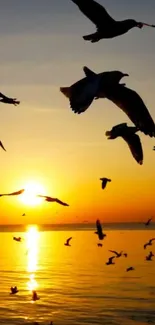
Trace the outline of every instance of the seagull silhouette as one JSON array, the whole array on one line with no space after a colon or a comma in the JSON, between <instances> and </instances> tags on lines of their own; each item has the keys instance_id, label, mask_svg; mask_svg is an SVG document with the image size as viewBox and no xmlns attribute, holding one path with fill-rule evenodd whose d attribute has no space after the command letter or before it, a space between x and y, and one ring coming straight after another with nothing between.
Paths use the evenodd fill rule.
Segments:
<instances>
[{"instance_id":1,"label":"seagull silhouette","mask_svg":"<svg viewBox=\"0 0 155 325\"><path fill-rule=\"evenodd\" d=\"M15 294L19 292L16 286L14 287L12 287L10 288L11 292L10 294Z\"/></svg>"},{"instance_id":2,"label":"seagull silhouette","mask_svg":"<svg viewBox=\"0 0 155 325\"><path fill-rule=\"evenodd\" d=\"M152 261L152 258L154 255L151 250L149 254L148 255L147 257L146 255L146 260L148 261Z\"/></svg>"},{"instance_id":3,"label":"seagull silhouette","mask_svg":"<svg viewBox=\"0 0 155 325\"><path fill-rule=\"evenodd\" d=\"M123 251L122 250L119 254L117 251L109 250L109 252L111 252L115 254L116 256L116 258L118 258L122 256Z\"/></svg>"},{"instance_id":4,"label":"seagull silhouette","mask_svg":"<svg viewBox=\"0 0 155 325\"><path fill-rule=\"evenodd\" d=\"M72 237L70 237L65 241L67 242L63 244L66 246L71 246L70 243L70 239L71 241Z\"/></svg>"},{"instance_id":5,"label":"seagull silhouette","mask_svg":"<svg viewBox=\"0 0 155 325\"><path fill-rule=\"evenodd\" d=\"M60 200L56 198L54 198L47 196L41 195L37 195L37 197L45 198L45 201L50 202L55 202L61 205L66 206L70 206L68 204L63 202Z\"/></svg>"},{"instance_id":6,"label":"seagull silhouette","mask_svg":"<svg viewBox=\"0 0 155 325\"><path fill-rule=\"evenodd\" d=\"M7 103L8 104L12 104L16 106L20 104L20 101L16 101L18 100L15 98L10 98L1 93L0 94L0 102Z\"/></svg>"},{"instance_id":7,"label":"seagull silhouette","mask_svg":"<svg viewBox=\"0 0 155 325\"><path fill-rule=\"evenodd\" d=\"M21 242L22 240L22 238L20 237L13 237L13 241L14 240L18 242Z\"/></svg>"},{"instance_id":8,"label":"seagull silhouette","mask_svg":"<svg viewBox=\"0 0 155 325\"><path fill-rule=\"evenodd\" d=\"M95 1L93 0L72 0L72 2L76 4L79 8L82 13L96 25L97 31L94 33L89 35L83 36L83 39L87 41L91 41L93 43L97 42L102 39L108 39L116 37L122 35L126 33L133 28L136 27L140 28L140 29L144 26L155 27L155 25L145 24L147 23L138 22L132 19L128 19L121 21L117 21L112 18L108 13L104 7Z\"/></svg>"},{"instance_id":9,"label":"seagull silhouette","mask_svg":"<svg viewBox=\"0 0 155 325\"><path fill-rule=\"evenodd\" d=\"M152 243L155 239L155 238L153 238L148 241L150 242L148 242L144 245L144 249L146 249L147 246L152 246Z\"/></svg>"},{"instance_id":10,"label":"seagull silhouette","mask_svg":"<svg viewBox=\"0 0 155 325\"><path fill-rule=\"evenodd\" d=\"M23 212L22 216L26 216L25 212L24 214Z\"/></svg>"},{"instance_id":11,"label":"seagull silhouette","mask_svg":"<svg viewBox=\"0 0 155 325\"><path fill-rule=\"evenodd\" d=\"M109 258L108 262L104 263L107 265L114 265L115 263L114 264L113 259L116 257L114 256L113 256Z\"/></svg>"},{"instance_id":12,"label":"seagull silhouette","mask_svg":"<svg viewBox=\"0 0 155 325\"><path fill-rule=\"evenodd\" d=\"M100 243L97 244L98 247L102 247L103 245Z\"/></svg>"},{"instance_id":13,"label":"seagull silhouette","mask_svg":"<svg viewBox=\"0 0 155 325\"><path fill-rule=\"evenodd\" d=\"M99 240L103 240L104 238L105 236L106 238L106 234L103 233L101 224L99 219L97 219L96 224L97 231L94 233L98 235Z\"/></svg>"},{"instance_id":14,"label":"seagull silhouette","mask_svg":"<svg viewBox=\"0 0 155 325\"><path fill-rule=\"evenodd\" d=\"M152 218L148 219L148 220L145 224L145 226L149 226L152 220Z\"/></svg>"},{"instance_id":15,"label":"seagull silhouette","mask_svg":"<svg viewBox=\"0 0 155 325\"><path fill-rule=\"evenodd\" d=\"M100 178L100 179L102 182L102 189L106 189L105 188L108 182L111 182L111 179L105 178Z\"/></svg>"},{"instance_id":16,"label":"seagull silhouette","mask_svg":"<svg viewBox=\"0 0 155 325\"><path fill-rule=\"evenodd\" d=\"M127 272L135 270L134 267L130 267L126 269L126 273Z\"/></svg>"},{"instance_id":17,"label":"seagull silhouette","mask_svg":"<svg viewBox=\"0 0 155 325\"><path fill-rule=\"evenodd\" d=\"M19 191L6 194L0 194L0 197L5 196L14 196L22 194L25 190L23 189L21 190L19 190Z\"/></svg>"},{"instance_id":18,"label":"seagull silhouette","mask_svg":"<svg viewBox=\"0 0 155 325\"><path fill-rule=\"evenodd\" d=\"M74 113L80 114L86 111L92 103L94 99L99 98L105 98L106 94L105 92L104 94L104 89L105 89L107 93L107 88L112 87L113 87L118 84L123 77L127 76L129 75L120 71L113 71L98 73L98 74L88 68L89 67L83 66L83 70L85 74L85 78L82 79L73 84L69 87L60 87L60 91L69 99L70 105L71 108Z\"/></svg>"},{"instance_id":19,"label":"seagull silhouette","mask_svg":"<svg viewBox=\"0 0 155 325\"><path fill-rule=\"evenodd\" d=\"M6 150L3 145L1 141L0 140L0 145L3 150L6 151Z\"/></svg>"},{"instance_id":20,"label":"seagull silhouette","mask_svg":"<svg viewBox=\"0 0 155 325\"><path fill-rule=\"evenodd\" d=\"M126 143L127 143L134 158L137 162L138 163L141 165L143 164L143 152L141 142L139 136L135 134L138 131L136 127L128 127L126 123L123 123L113 127L111 131L107 131L105 135L109 138L107 139L115 139L118 137L122 137Z\"/></svg>"},{"instance_id":21,"label":"seagull silhouette","mask_svg":"<svg viewBox=\"0 0 155 325\"><path fill-rule=\"evenodd\" d=\"M104 89L105 97L111 101L121 109L124 111L124 112L134 124L137 128L138 129L146 135L148 135L151 137L155 137L155 125L153 120L146 106L140 96L133 90L121 85L122 84L118 84L114 87L107 87L107 91L106 89Z\"/></svg>"}]
</instances>

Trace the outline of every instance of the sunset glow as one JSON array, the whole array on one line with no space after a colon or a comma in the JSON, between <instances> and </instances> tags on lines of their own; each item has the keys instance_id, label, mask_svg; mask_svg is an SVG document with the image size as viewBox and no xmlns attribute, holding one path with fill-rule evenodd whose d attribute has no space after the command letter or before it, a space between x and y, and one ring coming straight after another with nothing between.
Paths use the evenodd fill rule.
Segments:
<instances>
[{"instance_id":1,"label":"sunset glow","mask_svg":"<svg viewBox=\"0 0 155 325\"><path fill-rule=\"evenodd\" d=\"M31 182L26 183L25 187L24 185L25 191L21 197L20 198L23 204L24 203L26 205L34 206L39 204L43 201L42 198L37 197L38 194L44 195L45 191L43 186L40 184L34 181L29 181Z\"/></svg>"}]
</instances>

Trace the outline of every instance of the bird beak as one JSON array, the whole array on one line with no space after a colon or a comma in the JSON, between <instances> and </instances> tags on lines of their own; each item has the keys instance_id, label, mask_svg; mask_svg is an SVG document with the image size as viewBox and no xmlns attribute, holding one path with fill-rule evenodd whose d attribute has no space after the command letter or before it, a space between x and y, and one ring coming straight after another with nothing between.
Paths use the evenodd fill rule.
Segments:
<instances>
[{"instance_id":1,"label":"bird beak","mask_svg":"<svg viewBox=\"0 0 155 325\"><path fill-rule=\"evenodd\" d=\"M137 27L141 29L144 25L143 23L139 22L137 23Z\"/></svg>"},{"instance_id":2,"label":"bird beak","mask_svg":"<svg viewBox=\"0 0 155 325\"><path fill-rule=\"evenodd\" d=\"M141 23L137 23L137 27L142 28L144 26L151 27L155 28L155 25L151 24L143 23L139 22Z\"/></svg>"},{"instance_id":3,"label":"bird beak","mask_svg":"<svg viewBox=\"0 0 155 325\"><path fill-rule=\"evenodd\" d=\"M125 76L123 77L128 76L130 75L126 73L122 75Z\"/></svg>"},{"instance_id":4,"label":"bird beak","mask_svg":"<svg viewBox=\"0 0 155 325\"><path fill-rule=\"evenodd\" d=\"M109 138L107 139L112 139L111 131L106 131L105 135Z\"/></svg>"}]
</instances>

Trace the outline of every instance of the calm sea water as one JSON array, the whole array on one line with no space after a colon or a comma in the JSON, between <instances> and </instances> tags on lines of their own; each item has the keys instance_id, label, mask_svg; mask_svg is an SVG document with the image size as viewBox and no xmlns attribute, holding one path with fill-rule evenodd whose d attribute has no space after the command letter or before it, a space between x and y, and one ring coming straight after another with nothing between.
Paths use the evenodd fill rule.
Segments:
<instances>
[{"instance_id":1,"label":"calm sea water","mask_svg":"<svg viewBox=\"0 0 155 325\"><path fill-rule=\"evenodd\" d=\"M42 231L32 226L25 232L7 231L1 230L0 236L0 324L8 325L27 324L33 324L36 320L41 324L49 324L52 319L54 325L69 324L75 325L84 324L145 324L149 321L155 322L155 257L153 262L145 262L145 257L151 249L155 254L155 243L145 251L143 245L151 238L155 237L155 230L153 226L147 231L142 225L139 231L132 226L129 230L119 226L105 229L107 236L103 242L103 247L97 247L98 241L93 229L82 229L76 230L72 227L59 231L54 230L48 231ZM112 254L108 251L109 249L120 251L122 250L128 253L128 257L117 258L115 265L108 266L104 264ZM37 302L32 302L31 289L36 289L40 298ZM10 295L10 287L16 285L20 291L15 295ZM72 235L71 247L64 246L65 240ZM21 236L23 239L22 243L13 241L13 236ZM131 272L126 272L126 268L131 266L135 267L135 271Z\"/></svg>"}]
</instances>

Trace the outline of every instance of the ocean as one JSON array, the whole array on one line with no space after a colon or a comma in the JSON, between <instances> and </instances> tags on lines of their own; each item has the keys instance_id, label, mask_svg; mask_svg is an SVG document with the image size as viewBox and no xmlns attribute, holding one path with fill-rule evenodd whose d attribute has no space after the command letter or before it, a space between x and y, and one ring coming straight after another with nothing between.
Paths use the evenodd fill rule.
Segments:
<instances>
[{"instance_id":1,"label":"ocean","mask_svg":"<svg viewBox=\"0 0 155 325\"><path fill-rule=\"evenodd\" d=\"M95 230L95 225L82 225L42 226L31 225L23 228L17 227L0 226L0 324L13 325L38 323L44 325L49 325L52 320L54 325L105 324L127 324L142 324L155 323L155 257L150 261L146 261L145 257L151 251L155 253L155 242L144 251L144 244L150 239L155 237L155 224L150 225L148 229L142 224L130 224L104 225L103 230L106 234L102 247L97 247L98 239ZM105 264L110 256L115 255L108 250L122 251L127 253L129 257L114 258L115 264L109 266ZM19 291L16 295L10 295L10 286L17 286ZM32 290L36 290L40 300L32 302ZM63 245L68 237L72 237L69 247ZM13 241L14 236L23 238L21 242ZM133 266L135 271L126 272L126 268Z\"/></svg>"}]
</instances>

